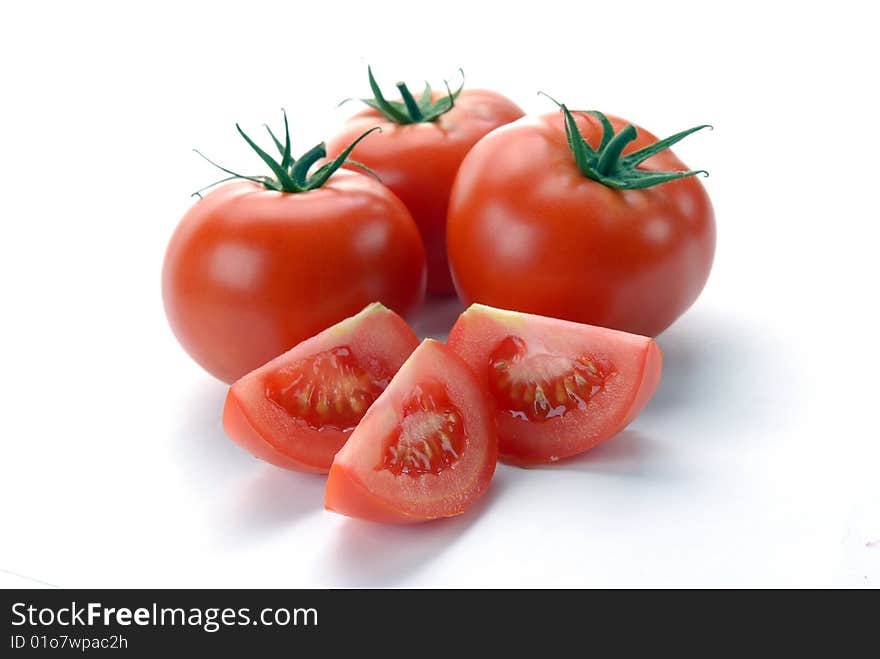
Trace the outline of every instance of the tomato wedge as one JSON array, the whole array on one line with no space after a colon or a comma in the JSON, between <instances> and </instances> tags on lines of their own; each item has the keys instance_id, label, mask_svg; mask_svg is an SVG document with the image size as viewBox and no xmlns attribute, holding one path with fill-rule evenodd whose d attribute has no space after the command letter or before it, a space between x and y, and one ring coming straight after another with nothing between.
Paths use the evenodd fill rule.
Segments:
<instances>
[{"instance_id":1,"label":"tomato wedge","mask_svg":"<svg viewBox=\"0 0 880 659\"><path fill-rule=\"evenodd\" d=\"M328 510L373 521L391 523L413 523L460 514L485 491L494 473L497 454L497 437L491 400L467 365L443 344L427 339L412 354L369 410L333 461L327 483L325 505Z\"/></svg>"},{"instance_id":2,"label":"tomato wedge","mask_svg":"<svg viewBox=\"0 0 880 659\"><path fill-rule=\"evenodd\" d=\"M661 377L662 355L656 343L648 337L546 317L510 311L474 304L461 315L450 332L448 346L469 364L485 389L491 392L495 404L498 426L500 459L518 464L551 462L584 452L621 431L639 414L656 390Z\"/></svg>"},{"instance_id":3,"label":"tomato wedge","mask_svg":"<svg viewBox=\"0 0 880 659\"><path fill-rule=\"evenodd\" d=\"M332 326L241 378L232 385L226 399L223 416L223 428L233 440L259 458L285 468L326 474L336 453L344 444L373 401L377 399L418 343L416 335L403 319L379 303L373 303L357 314Z\"/></svg>"}]
</instances>

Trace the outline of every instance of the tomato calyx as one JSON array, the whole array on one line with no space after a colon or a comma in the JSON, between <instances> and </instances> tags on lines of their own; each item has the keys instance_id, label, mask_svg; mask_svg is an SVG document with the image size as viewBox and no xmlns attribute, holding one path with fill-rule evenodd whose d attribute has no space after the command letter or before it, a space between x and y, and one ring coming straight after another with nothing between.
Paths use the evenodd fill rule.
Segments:
<instances>
[{"instance_id":1,"label":"tomato calyx","mask_svg":"<svg viewBox=\"0 0 880 659\"><path fill-rule=\"evenodd\" d=\"M201 196L202 192L221 183L237 179L248 180L259 184L270 190L289 193L300 193L320 188L343 164L351 164L366 171L378 179L378 175L366 166L348 157L359 142L372 133L382 129L377 126L367 131L360 136L334 159L310 174L311 167L327 156L326 143L322 142L307 151L297 160L292 155L288 121L286 111L282 109L284 120L285 140L283 145L268 125L264 125L281 156L280 160L275 159L258 145L236 124L237 131L248 144L272 171L275 176L257 175L241 175L216 163L194 148L195 153L230 176L215 182L195 192L193 196Z\"/></svg>"},{"instance_id":2,"label":"tomato calyx","mask_svg":"<svg viewBox=\"0 0 880 659\"><path fill-rule=\"evenodd\" d=\"M644 161L668 148L695 132L712 126L707 124L690 128L658 141L628 155L622 156L623 149L637 137L637 129L630 123L616 134L611 123L605 115L598 111L585 111L597 118L602 125L603 133L598 150L594 149L585 139L578 129L574 117L565 104L560 103L548 95L540 92L556 104L564 114L567 141L578 167L585 176L611 188L624 190L643 189L671 181L701 174L708 177L707 170L671 171L649 171L636 168Z\"/></svg>"},{"instance_id":3,"label":"tomato calyx","mask_svg":"<svg viewBox=\"0 0 880 659\"><path fill-rule=\"evenodd\" d=\"M432 89L430 84L426 82L425 87L418 100L413 95L404 81L396 84L401 96L401 101L391 101L386 99L372 72L368 66L368 75L370 87L374 97L360 99L365 104L381 113L388 119L396 124L405 125L417 123L429 123L435 121L441 116L453 108L457 99L464 87L464 70L459 69L462 79L461 85L453 93L447 80L443 80L448 94L436 100L432 101Z\"/></svg>"}]
</instances>

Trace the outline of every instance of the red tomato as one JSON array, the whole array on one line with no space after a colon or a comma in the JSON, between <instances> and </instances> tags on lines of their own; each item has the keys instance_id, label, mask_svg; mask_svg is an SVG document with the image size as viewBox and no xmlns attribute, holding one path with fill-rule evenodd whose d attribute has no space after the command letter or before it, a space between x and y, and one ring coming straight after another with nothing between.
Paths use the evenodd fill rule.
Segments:
<instances>
[{"instance_id":1,"label":"red tomato","mask_svg":"<svg viewBox=\"0 0 880 659\"><path fill-rule=\"evenodd\" d=\"M406 207L393 193L370 176L339 170L321 188L295 193L270 190L255 182L238 182L224 185L197 202L183 218L169 244L163 270L163 297L169 322L180 343L199 364L220 379L230 383L306 339L377 300L405 316L423 300L426 273L424 252L417 229Z\"/></svg>"},{"instance_id":2,"label":"red tomato","mask_svg":"<svg viewBox=\"0 0 880 659\"><path fill-rule=\"evenodd\" d=\"M339 153L358 136L374 126L381 126L382 132L358 144L352 154L353 159L366 165L378 174L381 179L407 206L420 230L426 249L428 268L427 292L442 295L455 292L449 274L446 247L446 217L450 190L457 170L466 154L477 141L492 130L523 116L522 110L510 100L496 92L484 90L464 90L455 98L454 107L433 120L400 124L372 107L360 112L348 121L340 134L328 143L328 153L332 156ZM445 103L446 95L434 93L430 97L434 104Z\"/></svg>"},{"instance_id":3,"label":"red tomato","mask_svg":"<svg viewBox=\"0 0 880 659\"><path fill-rule=\"evenodd\" d=\"M234 383L228 392L223 415L224 429L232 439L259 458L285 468L322 473L327 472L335 454L343 445L368 408L387 386L393 376L418 344L418 339L408 325L398 315L379 304L372 304L360 313L333 326L305 341Z\"/></svg>"},{"instance_id":4,"label":"red tomato","mask_svg":"<svg viewBox=\"0 0 880 659\"><path fill-rule=\"evenodd\" d=\"M651 338L562 320L502 310L475 304L462 314L451 331L447 345L474 370L482 386L492 393L497 412L500 458L518 464L550 462L587 451L625 428L642 410L654 393L660 381L662 357L659 347Z\"/></svg>"},{"instance_id":5,"label":"red tomato","mask_svg":"<svg viewBox=\"0 0 880 659\"><path fill-rule=\"evenodd\" d=\"M697 177L682 178L642 189L618 189L587 177L575 160L568 139L563 112L522 120L492 132L474 147L461 165L451 194L447 232L450 265L458 294L466 304L476 302L654 336L667 327L694 302L708 278L714 255L715 223L711 202ZM684 171L685 165L667 149L634 166L625 157L657 140L644 129L628 130L628 136L636 138L625 146L620 163L633 166L627 173L640 185L649 183L645 172ZM572 120L589 145L598 151L603 143L603 123L593 114L575 112ZM625 123L610 116L610 123L620 136Z\"/></svg>"},{"instance_id":6,"label":"red tomato","mask_svg":"<svg viewBox=\"0 0 880 659\"><path fill-rule=\"evenodd\" d=\"M446 347L432 340L426 340L414 352L369 410L333 461L327 483L325 503L327 509L373 521L396 523L411 523L460 514L484 492L495 470L497 439L491 402L468 367Z\"/></svg>"}]
</instances>

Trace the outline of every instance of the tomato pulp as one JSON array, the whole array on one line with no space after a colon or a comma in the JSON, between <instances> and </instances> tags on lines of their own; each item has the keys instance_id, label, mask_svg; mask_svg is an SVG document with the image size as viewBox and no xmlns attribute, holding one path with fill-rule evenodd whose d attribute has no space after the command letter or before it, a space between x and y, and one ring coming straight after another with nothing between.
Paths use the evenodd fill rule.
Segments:
<instances>
[{"instance_id":1,"label":"tomato pulp","mask_svg":"<svg viewBox=\"0 0 880 659\"><path fill-rule=\"evenodd\" d=\"M459 295L466 304L474 302L606 327L656 337L695 301L708 279L715 248L715 220L710 200L697 177L682 178L642 189L615 189L585 176L575 160L567 138L564 114L555 113L535 118L526 118L492 132L473 147L460 167L451 193L447 231L450 267ZM598 118L588 113L573 112L574 120L587 143L599 150L604 128ZM638 171L682 171L688 169L673 153L666 149L640 163ZM623 149L623 156L657 141L651 133L637 128L637 137ZM619 132L626 122L609 116L610 124Z\"/></svg>"},{"instance_id":2,"label":"tomato pulp","mask_svg":"<svg viewBox=\"0 0 880 659\"><path fill-rule=\"evenodd\" d=\"M491 402L466 364L444 345L427 339L413 353L369 410L333 461L327 483L325 503L327 509L347 515L380 522L411 523L460 514L485 491L494 473L497 453L497 436Z\"/></svg>"},{"instance_id":3,"label":"tomato pulp","mask_svg":"<svg viewBox=\"0 0 880 659\"><path fill-rule=\"evenodd\" d=\"M426 249L428 269L427 291L432 294L443 295L454 293L447 260L446 239L447 206L454 177L465 155L478 140L494 129L523 116L522 110L507 98L493 91L465 89L455 100L454 107L433 121L399 124L387 118L376 109L367 109L353 116L346 124L341 133L328 143L328 153L332 156L342 151L358 135L375 126L381 126L382 132L358 144L352 154L353 159L366 165L378 174L381 179L406 205L418 226ZM435 93L432 98L440 99L443 95Z\"/></svg>"},{"instance_id":4,"label":"tomato pulp","mask_svg":"<svg viewBox=\"0 0 880 659\"><path fill-rule=\"evenodd\" d=\"M165 310L174 333L187 352L211 374L230 383L302 341L378 300L404 316L413 311L423 300L426 274L424 252L418 231L407 209L394 194L370 176L339 170L323 187L298 194L269 190L254 182L239 182L223 185L197 202L182 219L167 248L162 277Z\"/></svg>"},{"instance_id":5,"label":"tomato pulp","mask_svg":"<svg viewBox=\"0 0 880 659\"><path fill-rule=\"evenodd\" d=\"M335 454L345 443L369 407L379 396L418 343L417 337L401 317L379 304L372 304L358 314L339 323L300 344L234 383L228 392L223 415L224 430L232 439L259 458L285 468L321 473L327 472Z\"/></svg>"},{"instance_id":6,"label":"tomato pulp","mask_svg":"<svg viewBox=\"0 0 880 659\"><path fill-rule=\"evenodd\" d=\"M475 304L462 314L451 331L447 345L473 369L484 389L491 392L496 407L500 459L517 464L551 462L586 451L624 429L645 406L659 384L662 365L661 351L655 342L647 337L550 318L502 310Z\"/></svg>"}]
</instances>

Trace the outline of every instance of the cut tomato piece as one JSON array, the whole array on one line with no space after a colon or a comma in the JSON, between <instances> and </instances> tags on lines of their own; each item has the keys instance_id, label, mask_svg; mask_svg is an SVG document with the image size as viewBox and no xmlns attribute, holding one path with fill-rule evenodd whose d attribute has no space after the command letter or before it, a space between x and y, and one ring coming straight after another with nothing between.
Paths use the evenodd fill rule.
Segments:
<instances>
[{"instance_id":1,"label":"cut tomato piece","mask_svg":"<svg viewBox=\"0 0 880 659\"><path fill-rule=\"evenodd\" d=\"M232 439L259 458L285 468L320 473L327 473L337 451L341 448L372 403L378 398L399 368L419 343L416 335L402 318L376 302L354 316L334 325L243 377L231 386L226 400L223 417L224 430Z\"/></svg>"},{"instance_id":2,"label":"cut tomato piece","mask_svg":"<svg viewBox=\"0 0 880 659\"><path fill-rule=\"evenodd\" d=\"M653 395L660 381L663 355L656 343L648 337L546 317L497 309L475 303L462 314L450 332L448 346L467 362L494 400L498 424L500 459L518 464L551 462L586 451L619 432L635 418Z\"/></svg>"},{"instance_id":3,"label":"cut tomato piece","mask_svg":"<svg viewBox=\"0 0 880 659\"><path fill-rule=\"evenodd\" d=\"M484 492L494 473L497 454L497 436L491 400L468 366L445 346L433 340L425 340L413 353L365 415L345 445L334 458L327 484L325 503L327 509L347 515L380 522L411 523L460 514Z\"/></svg>"}]
</instances>

